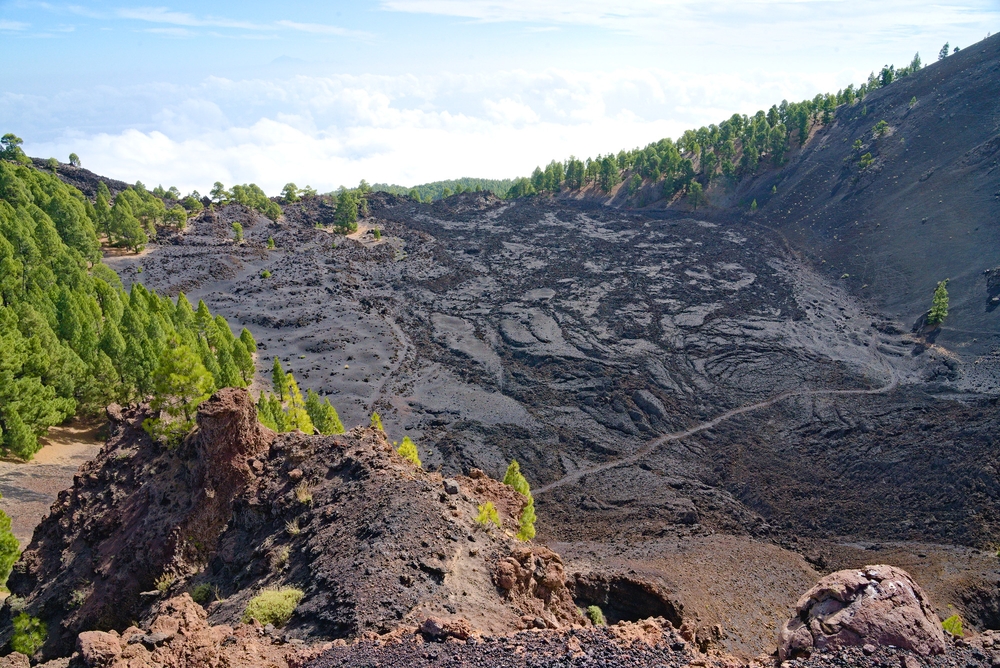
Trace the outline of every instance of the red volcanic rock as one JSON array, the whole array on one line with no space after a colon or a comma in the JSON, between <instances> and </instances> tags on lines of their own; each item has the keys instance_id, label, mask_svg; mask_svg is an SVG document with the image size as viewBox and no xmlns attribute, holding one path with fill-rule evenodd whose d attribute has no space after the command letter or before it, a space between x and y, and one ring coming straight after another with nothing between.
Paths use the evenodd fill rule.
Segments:
<instances>
[{"instance_id":1,"label":"red volcanic rock","mask_svg":"<svg viewBox=\"0 0 1000 668\"><path fill-rule=\"evenodd\" d=\"M779 659L785 659L808 656L815 650L871 645L889 645L913 651L924 656L945 653L945 640L941 625L926 596L909 574L902 570L888 565L872 565L859 570L842 570L824 577L797 602L797 615L784 624L779 637Z\"/></svg>"}]
</instances>

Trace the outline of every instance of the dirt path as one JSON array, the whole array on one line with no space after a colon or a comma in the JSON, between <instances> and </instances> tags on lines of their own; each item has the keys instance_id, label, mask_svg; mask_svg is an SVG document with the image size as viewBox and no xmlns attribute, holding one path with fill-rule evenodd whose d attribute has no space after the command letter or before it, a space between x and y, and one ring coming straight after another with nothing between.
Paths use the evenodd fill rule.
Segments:
<instances>
[{"instance_id":1,"label":"dirt path","mask_svg":"<svg viewBox=\"0 0 1000 668\"><path fill-rule=\"evenodd\" d=\"M0 508L11 516L13 533L23 547L27 545L40 519L47 515L59 492L70 487L74 476L81 465L93 458L101 448L102 442L96 439L99 425L83 423L51 428L48 435L41 439L44 446L29 463L15 460L0 460Z\"/></svg>"},{"instance_id":2,"label":"dirt path","mask_svg":"<svg viewBox=\"0 0 1000 668\"><path fill-rule=\"evenodd\" d=\"M896 374L889 365L890 381L879 388L847 390L835 390L831 389L792 391L782 393L762 401L734 408L712 419L682 431L662 435L649 441L632 454L618 459L579 469L569 473L557 480L533 490L533 494L537 495L579 480L587 475L611 469L626 464L635 463L663 444L684 439L700 432L710 429L727 420L739 415L768 407L789 398L811 396L826 396L869 395L882 394L892 391L900 384Z\"/></svg>"}]
</instances>

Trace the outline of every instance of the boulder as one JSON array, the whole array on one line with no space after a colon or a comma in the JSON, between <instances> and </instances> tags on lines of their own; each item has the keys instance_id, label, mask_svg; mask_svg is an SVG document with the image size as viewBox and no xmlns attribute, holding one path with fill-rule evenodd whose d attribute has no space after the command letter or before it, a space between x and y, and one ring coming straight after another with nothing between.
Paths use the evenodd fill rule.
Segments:
<instances>
[{"instance_id":1,"label":"boulder","mask_svg":"<svg viewBox=\"0 0 1000 668\"><path fill-rule=\"evenodd\" d=\"M11 652L11 653L0 658L0 668L30 668L30 662L29 657L18 652Z\"/></svg>"},{"instance_id":2,"label":"boulder","mask_svg":"<svg viewBox=\"0 0 1000 668\"><path fill-rule=\"evenodd\" d=\"M91 668L101 668L111 665L120 658L122 650L119 638L112 634L100 631L89 631L79 634L77 640L77 648L85 665Z\"/></svg>"},{"instance_id":3,"label":"boulder","mask_svg":"<svg viewBox=\"0 0 1000 668\"><path fill-rule=\"evenodd\" d=\"M946 645L942 627L925 594L909 574L902 570L888 565L872 565L856 570L842 570L824 577L797 602L796 615L781 628L778 651L780 660L809 656L813 651L851 646L890 645L909 650L924 656L944 653Z\"/></svg>"}]
</instances>

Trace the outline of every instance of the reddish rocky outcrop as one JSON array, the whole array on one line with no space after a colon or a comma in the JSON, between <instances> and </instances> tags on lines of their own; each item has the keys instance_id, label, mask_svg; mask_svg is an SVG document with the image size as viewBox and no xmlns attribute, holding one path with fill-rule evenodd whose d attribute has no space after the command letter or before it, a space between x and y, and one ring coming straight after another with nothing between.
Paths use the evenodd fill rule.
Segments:
<instances>
[{"instance_id":1,"label":"reddish rocky outcrop","mask_svg":"<svg viewBox=\"0 0 1000 668\"><path fill-rule=\"evenodd\" d=\"M109 407L110 438L98 457L81 468L72 489L61 492L46 519L40 524L9 579L11 592L24 600L27 612L48 620L50 633L43 655L64 655L73 647L78 632L95 628L124 628L143 615L151 598L141 595L198 568L210 554L232 514L232 501L241 494L252 476L248 461L264 452L275 435L257 422L254 404L245 390L223 389L203 404L198 415L198 428L173 450L150 440L141 427L148 414L146 407L126 411L116 406ZM0 635L9 633L9 624L4 624Z\"/></svg>"},{"instance_id":2,"label":"reddish rocky outcrop","mask_svg":"<svg viewBox=\"0 0 1000 668\"><path fill-rule=\"evenodd\" d=\"M455 480L421 470L397 454L382 431L362 427L340 436L308 436L298 432L277 435L258 425L255 407L247 390L226 388L200 406L197 429L173 450L151 440L141 427L147 408L109 408L110 438L96 459L82 468L71 489L61 493L9 579L17 607L48 623L49 637L38 658L66 657L78 646L97 663L132 652L121 639L136 620L148 619L159 601L190 591L205 599L207 621L226 627L238 627L249 599L267 587L294 587L304 592L292 618L281 631L282 639L311 643L422 628L428 638L466 638L475 633L501 633L529 625L556 626L582 621L568 592L561 560L549 550L524 546L512 537L524 499L513 490L478 473ZM511 553L511 587L498 591L492 574L496 563ZM479 503L495 503L502 527L480 526L476 521ZM13 604L0 611L0 644L10 637ZM145 644L158 643L155 623L144 632ZM104 635L85 634L98 628Z\"/></svg>"},{"instance_id":3,"label":"reddish rocky outcrop","mask_svg":"<svg viewBox=\"0 0 1000 668\"><path fill-rule=\"evenodd\" d=\"M133 625L121 632L90 631L79 634L76 647L83 664L90 668L157 668L169 666L229 666L283 668L302 663L312 657L317 650L292 645L278 644L258 625L241 625L236 628L226 625L210 626L203 608L185 594L160 603L153 612L153 620L146 631Z\"/></svg>"},{"instance_id":4,"label":"reddish rocky outcrop","mask_svg":"<svg viewBox=\"0 0 1000 668\"><path fill-rule=\"evenodd\" d=\"M823 578L798 601L795 615L781 630L778 650L780 659L809 656L813 651L865 645L889 645L909 650L924 656L944 653L946 645L941 625L926 596L909 574L902 570L888 565L872 565L859 570L838 571Z\"/></svg>"},{"instance_id":5,"label":"reddish rocky outcrop","mask_svg":"<svg viewBox=\"0 0 1000 668\"><path fill-rule=\"evenodd\" d=\"M517 547L497 564L494 575L496 584L523 612L522 620L527 624L540 628L557 628L569 624L583 624L587 622L580 613L566 585L566 576L563 563L559 555L545 547L524 545Z\"/></svg>"}]
</instances>

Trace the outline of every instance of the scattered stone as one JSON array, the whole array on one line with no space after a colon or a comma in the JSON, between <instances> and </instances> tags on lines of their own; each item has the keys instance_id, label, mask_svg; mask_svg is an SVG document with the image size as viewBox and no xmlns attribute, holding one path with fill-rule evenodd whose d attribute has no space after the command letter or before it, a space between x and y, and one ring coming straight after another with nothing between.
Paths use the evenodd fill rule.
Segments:
<instances>
[{"instance_id":1,"label":"scattered stone","mask_svg":"<svg viewBox=\"0 0 1000 668\"><path fill-rule=\"evenodd\" d=\"M445 479L443 483L444 485L445 492L450 495L458 495L461 490L459 484L455 480L451 479Z\"/></svg>"}]
</instances>

